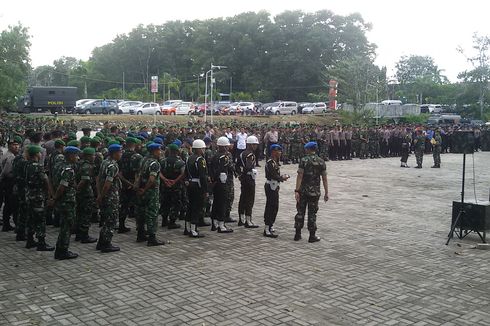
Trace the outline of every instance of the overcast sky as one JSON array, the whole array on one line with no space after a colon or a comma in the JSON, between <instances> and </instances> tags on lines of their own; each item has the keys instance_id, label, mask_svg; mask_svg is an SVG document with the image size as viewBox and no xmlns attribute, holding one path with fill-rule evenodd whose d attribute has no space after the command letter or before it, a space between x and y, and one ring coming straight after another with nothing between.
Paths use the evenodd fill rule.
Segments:
<instances>
[{"instance_id":1,"label":"overcast sky","mask_svg":"<svg viewBox=\"0 0 490 326\"><path fill-rule=\"evenodd\" d=\"M378 46L376 63L389 68L389 73L393 73L393 68L397 60L403 55L415 54L432 56L450 80L455 81L458 73L468 68L465 58L455 50L459 45L471 51L471 41L474 31L484 35L490 35L490 1L486 0L445 1L427 0L339 0L335 1L325 0L213 0L209 1L199 0L176 1L162 0L129 1L105 0L86 0L82 1L52 0L0 0L0 30L5 29L9 25L19 22L30 28L32 39L31 58L34 66L49 64L61 56L71 56L85 60L89 58L93 48L109 42L118 34L126 33L139 24L159 24L172 20L191 20L233 15L248 11L267 10L274 15L286 10L300 9L304 11L314 11L325 9L344 15L358 11L367 22L372 23L373 29L368 35L369 40Z\"/></svg>"}]
</instances>

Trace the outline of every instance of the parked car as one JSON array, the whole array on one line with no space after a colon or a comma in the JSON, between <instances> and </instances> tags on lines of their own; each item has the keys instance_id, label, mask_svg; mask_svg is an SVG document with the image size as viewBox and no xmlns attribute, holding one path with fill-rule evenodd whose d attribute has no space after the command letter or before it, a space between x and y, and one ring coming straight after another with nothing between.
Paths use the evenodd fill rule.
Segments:
<instances>
[{"instance_id":1,"label":"parked car","mask_svg":"<svg viewBox=\"0 0 490 326\"><path fill-rule=\"evenodd\" d=\"M295 115L298 111L298 106L297 102L285 101L281 101L283 102L276 102L274 103L267 109L269 114L278 115L289 115L287 114Z\"/></svg>"},{"instance_id":2,"label":"parked car","mask_svg":"<svg viewBox=\"0 0 490 326\"><path fill-rule=\"evenodd\" d=\"M230 105L228 112L228 114L232 115L247 114L251 114L254 110L255 108L254 103L250 102L235 102Z\"/></svg>"},{"instance_id":3,"label":"parked car","mask_svg":"<svg viewBox=\"0 0 490 326\"><path fill-rule=\"evenodd\" d=\"M302 103L298 103L298 112L299 114L303 113L302 111L304 107L308 106L312 104L311 102L300 102Z\"/></svg>"},{"instance_id":4,"label":"parked car","mask_svg":"<svg viewBox=\"0 0 490 326\"><path fill-rule=\"evenodd\" d=\"M443 109L441 105L439 104L423 104L425 105L421 105L420 108L421 113L435 113L433 114L442 113L443 111Z\"/></svg>"},{"instance_id":5,"label":"parked car","mask_svg":"<svg viewBox=\"0 0 490 326\"><path fill-rule=\"evenodd\" d=\"M76 113L83 114L121 114L122 110L118 106L117 102L112 100L95 100L84 103L80 106L76 108Z\"/></svg>"},{"instance_id":6,"label":"parked car","mask_svg":"<svg viewBox=\"0 0 490 326\"><path fill-rule=\"evenodd\" d=\"M162 114L160 106L158 103L142 103L141 105L130 109L130 114L143 115L160 115Z\"/></svg>"},{"instance_id":7,"label":"parked car","mask_svg":"<svg viewBox=\"0 0 490 326\"><path fill-rule=\"evenodd\" d=\"M383 105L402 105L402 101L398 100L384 100L380 103Z\"/></svg>"},{"instance_id":8,"label":"parked car","mask_svg":"<svg viewBox=\"0 0 490 326\"><path fill-rule=\"evenodd\" d=\"M143 102L139 101L123 101L118 104L119 108L122 112L122 114L130 114L130 110L133 108L140 106Z\"/></svg>"},{"instance_id":9,"label":"parked car","mask_svg":"<svg viewBox=\"0 0 490 326\"><path fill-rule=\"evenodd\" d=\"M318 114L325 113L327 112L327 108L326 104L322 102L317 102L319 103L312 103L304 107L303 106L302 113L305 114Z\"/></svg>"},{"instance_id":10,"label":"parked car","mask_svg":"<svg viewBox=\"0 0 490 326\"><path fill-rule=\"evenodd\" d=\"M181 115L189 115L193 114L195 110L194 108L194 104L191 102L181 102L174 107L174 114Z\"/></svg>"}]
</instances>

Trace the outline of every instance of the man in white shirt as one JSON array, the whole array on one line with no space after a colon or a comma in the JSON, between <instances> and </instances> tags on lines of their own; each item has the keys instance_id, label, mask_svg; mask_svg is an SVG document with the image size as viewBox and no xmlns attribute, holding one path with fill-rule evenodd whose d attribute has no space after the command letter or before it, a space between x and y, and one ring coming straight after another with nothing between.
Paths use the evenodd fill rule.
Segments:
<instances>
[{"instance_id":1,"label":"man in white shirt","mask_svg":"<svg viewBox=\"0 0 490 326\"><path fill-rule=\"evenodd\" d=\"M239 132L236 135L236 147L235 145L236 150L235 155L235 159L239 157L242 152L246 149L246 140L248 136L248 134L246 133L244 128L241 128Z\"/></svg>"}]
</instances>

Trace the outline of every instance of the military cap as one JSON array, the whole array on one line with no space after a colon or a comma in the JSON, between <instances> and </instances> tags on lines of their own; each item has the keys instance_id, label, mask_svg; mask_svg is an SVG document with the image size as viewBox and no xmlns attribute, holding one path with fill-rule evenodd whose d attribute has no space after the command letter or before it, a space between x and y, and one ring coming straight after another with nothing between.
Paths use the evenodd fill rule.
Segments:
<instances>
[{"instance_id":1,"label":"military cap","mask_svg":"<svg viewBox=\"0 0 490 326\"><path fill-rule=\"evenodd\" d=\"M108 143L108 145L109 147L113 145L120 145L120 143L116 140L110 140Z\"/></svg>"},{"instance_id":2,"label":"military cap","mask_svg":"<svg viewBox=\"0 0 490 326\"><path fill-rule=\"evenodd\" d=\"M209 137L207 136L203 138L204 143L207 144L212 143L212 139Z\"/></svg>"},{"instance_id":3,"label":"military cap","mask_svg":"<svg viewBox=\"0 0 490 326\"><path fill-rule=\"evenodd\" d=\"M98 137L101 139L104 138L104 134L101 132L97 132L96 135Z\"/></svg>"},{"instance_id":4,"label":"military cap","mask_svg":"<svg viewBox=\"0 0 490 326\"><path fill-rule=\"evenodd\" d=\"M117 137L114 139L120 143L124 143L125 141L126 140L121 137Z\"/></svg>"},{"instance_id":5,"label":"military cap","mask_svg":"<svg viewBox=\"0 0 490 326\"><path fill-rule=\"evenodd\" d=\"M137 134L145 139L149 138L149 136L147 132L139 132L141 133Z\"/></svg>"},{"instance_id":6,"label":"military cap","mask_svg":"<svg viewBox=\"0 0 490 326\"><path fill-rule=\"evenodd\" d=\"M63 140L59 139L57 139L57 141L56 139L54 143L56 148L57 145L58 146L66 146L66 144Z\"/></svg>"},{"instance_id":7,"label":"military cap","mask_svg":"<svg viewBox=\"0 0 490 326\"><path fill-rule=\"evenodd\" d=\"M78 147L80 147L80 142L77 140L70 140L67 144L67 146Z\"/></svg>"},{"instance_id":8,"label":"military cap","mask_svg":"<svg viewBox=\"0 0 490 326\"><path fill-rule=\"evenodd\" d=\"M67 154L77 154L81 151L80 150L78 147L72 146L67 146L66 148L65 146L64 153Z\"/></svg>"},{"instance_id":9,"label":"military cap","mask_svg":"<svg viewBox=\"0 0 490 326\"><path fill-rule=\"evenodd\" d=\"M159 149L161 149L161 144L155 143L150 143L147 147L147 148L149 151L153 151Z\"/></svg>"},{"instance_id":10,"label":"military cap","mask_svg":"<svg viewBox=\"0 0 490 326\"><path fill-rule=\"evenodd\" d=\"M111 153L117 152L122 150L122 146L120 144L114 143L115 144L111 144L108 146L108 150L110 154Z\"/></svg>"},{"instance_id":11,"label":"military cap","mask_svg":"<svg viewBox=\"0 0 490 326\"><path fill-rule=\"evenodd\" d=\"M132 137L128 137L127 139L126 137L126 143L129 144L137 144L137 139Z\"/></svg>"},{"instance_id":12,"label":"military cap","mask_svg":"<svg viewBox=\"0 0 490 326\"><path fill-rule=\"evenodd\" d=\"M178 146L180 148L182 145L182 141L179 139L177 139L172 143Z\"/></svg>"},{"instance_id":13,"label":"military cap","mask_svg":"<svg viewBox=\"0 0 490 326\"><path fill-rule=\"evenodd\" d=\"M27 149L28 154L32 156L33 155L37 154L41 152L41 147L37 145L29 145Z\"/></svg>"},{"instance_id":14,"label":"military cap","mask_svg":"<svg viewBox=\"0 0 490 326\"><path fill-rule=\"evenodd\" d=\"M87 136L84 136L80 138L80 142L83 143L90 143L91 139L91 138Z\"/></svg>"},{"instance_id":15,"label":"military cap","mask_svg":"<svg viewBox=\"0 0 490 326\"><path fill-rule=\"evenodd\" d=\"M70 132L68 135L68 139L71 140L76 140L77 136L76 138L76 133Z\"/></svg>"},{"instance_id":16,"label":"military cap","mask_svg":"<svg viewBox=\"0 0 490 326\"><path fill-rule=\"evenodd\" d=\"M270 150L272 151L276 150L281 151L283 150L281 146L277 144L274 144L270 146Z\"/></svg>"},{"instance_id":17,"label":"military cap","mask_svg":"<svg viewBox=\"0 0 490 326\"><path fill-rule=\"evenodd\" d=\"M90 143L93 144L101 143L101 138L100 138L96 136L92 138L91 139Z\"/></svg>"},{"instance_id":18,"label":"military cap","mask_svg":"<svg viewBox=\"0 0 490 326\"><path fill-rule=\"evenodd\" d=\"M304 145L304 149L316 149L318 146L317 142L311 141L309 142Z\"/></svg>"},{"instance_id":19,"label":"military cap","mask_svg":"<svg viewBox=\"0 0 490 326\"><path fill-rule=\"evenodd\" d=\"M170 150L174 151L178 151L179 147L174 143L171 144L166 147Z\"/></svg>"},{"instance_id":20,"label":"military cap","mask_svg":"<svg viewBox=\"0 0 490 326\"><path fill-rule=\"evenodd\" d=\"M23 142L22 138L19 136L14 136L14 137L10 139L9 143L13 143L22 144Z\"/></svg>"},{"instance_id":21,"label":"military cap","mask_svg":"<svg viewBox=\"0 0 490 326\"><path fill-rule=\"evenodd\" d=\"M143 143L142 142L140 139L136 138L134 138L135 144L139 145Z\"/></svg>"},{"instance_id":22,"label":"military cap","mask_svg":"<svg viewBox=\"0 0 490 326\"><path fill-rule=\"evenodd\" d=\"M89 155L94 155L96 151L95 152L95 148L91 147L87 147L85 148L84 148L82 152L84 153L82 154Z\"/></svg>"},{"instance_id":23,"label":"military cap","mask_svg":"<svg viewBox=\"0 0 490 326\"><path fill-rule=\"evenodd\" d=\"M91 131L93 130L89 127L85 127L80 130L84 131L82 132Z\"/></svg>"},{"instance_id":24,"label":"military cap","mask_svg":"<svg viewBox=\"0 0 490 326\"><path fill-rule=\"evenodd\" d=\"M156 143L161 145L162 143L163 145L163 140L161 138L157 137L153 139L153 143Z\"/></svg>"},{"instance_id":25,"label":"military cap","mask_svg":"<svg viewBox=\"0 0 490 326\"><path fill-rule=\"evenodd\" d=\"M141 142L145 141L145 138L143 136L139 135L135 137L135 138L140 140Z\"/></svg>"}]
</instances>

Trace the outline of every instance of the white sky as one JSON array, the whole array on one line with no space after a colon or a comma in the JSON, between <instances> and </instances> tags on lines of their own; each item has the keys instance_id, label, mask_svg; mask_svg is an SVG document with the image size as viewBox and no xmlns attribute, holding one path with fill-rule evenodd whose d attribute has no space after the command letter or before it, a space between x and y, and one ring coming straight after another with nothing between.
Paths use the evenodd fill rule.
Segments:
<instances>
[{"instance_id":1,"label":"white sky","mask_svg":"<svg viewBox=\"0 0 490 326\"><path fill-rule=\"evenodd\" d=\"M465 58L455 50L459 45L471 51L471 39L474 32L484 35L490 35L490 0L469 0L463 1L445 0L336 0L201 0L174 1L170 0L146 0L142 1L92 0L77 1L63 0L0 0L0 30L18 22L30 28L32 39L31 58L34 66L49 64L61 56L71 56L85 60L89 58L93 48L109 42L118 34L126 33L139 24L159 24L172 20L191 20L233 15L248 11L267 10L274 15L286 10L300 9L304 11L313 11L325 9L344 15L355 12L361 13L365 20L373 24L373 29L368 35L368 40L378 45L376 64L388 66L390 75L397 60L403 55L431 55L450 80L455 81L458 73L468 68Z\"/></svg>"}]
</instances>

